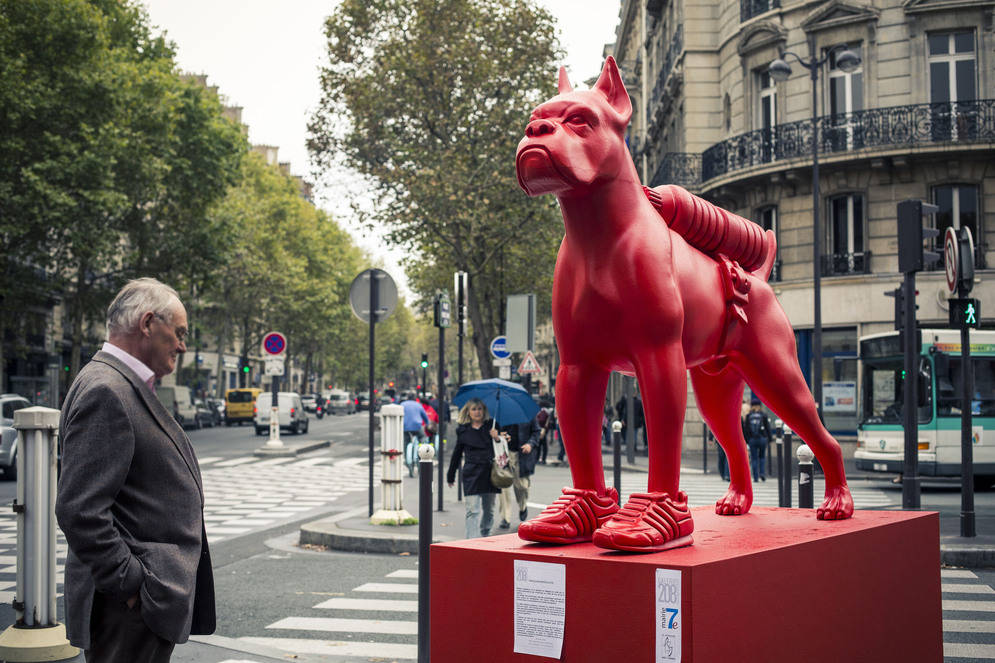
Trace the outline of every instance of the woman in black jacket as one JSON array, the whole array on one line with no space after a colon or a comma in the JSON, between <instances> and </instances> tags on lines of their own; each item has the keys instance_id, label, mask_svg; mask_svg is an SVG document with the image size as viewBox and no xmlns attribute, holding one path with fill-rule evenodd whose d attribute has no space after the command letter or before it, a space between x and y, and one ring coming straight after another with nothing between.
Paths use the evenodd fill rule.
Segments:
<instances>
[{"instance_id":1,"label":"woman in black jacket","mask_svg":"<svg viewBox=\"0 0 995 663\"><path fill-rule=\"evenodd\" d=\"M448 470L447 481L450 488L454 485L461 458L465 455L462 477L466 515L466 537L471 538L489 535L493 523L496 497L500 490L492 485L490 479L491 462L494 457L492 441L498 439L498 434L487 414L487 408L480 399L472 399L463 406L458 415L457 440Z\"/></svg>"}]
</instances>

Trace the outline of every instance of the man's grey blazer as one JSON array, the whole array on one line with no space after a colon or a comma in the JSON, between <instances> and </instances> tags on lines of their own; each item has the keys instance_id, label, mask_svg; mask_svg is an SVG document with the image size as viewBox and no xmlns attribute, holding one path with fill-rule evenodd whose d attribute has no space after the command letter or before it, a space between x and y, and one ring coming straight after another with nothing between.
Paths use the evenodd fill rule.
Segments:
<instances>
[{"instance_id":1,"label":"man's grey blazer","mask_svg":"<svg viewBox=\"0 0 995 663\"><path fill-rule=\"evenodd\" d=\"M138 593L142 618L151 630L172 643L184 643L190 634L211 634L215 627L214 583L203 517L203 491L198 463L188 437L147 386L120 359L101 351L84 367L71 386L62 409L59 428L64 452L55 513L68 543L64 588L68 639L75 647L90 648L90 617L95 591L123 603Z\"/></svg>"}]
</instances>

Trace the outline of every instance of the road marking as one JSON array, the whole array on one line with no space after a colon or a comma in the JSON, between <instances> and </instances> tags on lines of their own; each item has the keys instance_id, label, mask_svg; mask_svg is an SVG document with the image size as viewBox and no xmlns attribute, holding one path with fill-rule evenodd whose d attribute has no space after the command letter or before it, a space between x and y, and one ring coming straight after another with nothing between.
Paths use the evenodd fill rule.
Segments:
<instances>
[{"instance_id":1,"label":"road marking","mask_svg":"<svg viewBox=\"0 0 995 663\"><path fill-rule=\"evenodd\" d=\"M417 659L417 645L409 645L390 643L366 643L320 640L256 637L243 637L238 640L248 643L269 646L293 653L335 656L346 656L358 658L372 658L377 660L388 659Z\"/></svg>"},{"instance_id":2,"label":"road marking","mask_svg":"<svg viewBox=\"0 0 995 663\"><path fill-rule=\"evenodd\" d=\"M995 659L995 644L945 643L943 645L943 651L944 657L957 658L969 658L974 660L985 659Z\"/></svg>"},{"instance_id":3,"label":"road marking","mask_svg":"<svg viewBox=\"0 0 995 663\"><path fill-rule=\"evenodd\" d=\"M943 611L963 611L986 612L995 612L995 601L978 601L956 600L942 600L941 605Z\"/></svg>"},{"instance_id":4,"label":"road marking","mask_svg":"<svg viewBox=\"0 0 995 663\"><path fill-rule=\"evenodd\" d=\"M386 575L387 578L395 578L418 579L418 571L410 569L400 569L392 572Z\"/></svg>"},{"instance_id":5,"label":"road marking","mask_svg":"<svg viewBox=\"0 0 995 663\"><path fill-rule=\"evenodd\" d=\"M255 464L256 467L278 465L291 462L297 460L293 457L280 457L278 458L274 458L262 460Z\"/></svg>"},{"instance_id":6,"label":"road marking","mask_svg":"<svg viewBox=\"0 0 995 663\"><path fill-rule=\"evenodd\" d=\"M315 609L332 609L355 610L383 611L418 612L418 600L392 600L370 599L332 598L314 606Z\"/></svg>"},{"instance_id":7,"label":"road marking","mask_svg":"<svg viewBox=\"0 0 995 663\"><path fill-rule=\"evenodd\" d=\"M418 586L414 584L384 583L366 583L353 589L352 591L363 592L377 592L390 593L413 594L417 594L418 590Z\"/></svg>"},{"instance_id":8,"label":"road marking","mask_svg":"<svg viewBox=\"0 0 995 663\"><path fill-rule=\"evenodd\" d=\"M215 463L212 469L220 467L232 467L257 461L258 459L252 455L247 457L239 457Z\"/></svg>"},{"instance_id":9,"label":"road marking","mask_svg":"<svg viewBox=\"0 0 995 663\"><path fill-rule=\"evenodd\" d=\"M976 574L969 570L955 569L941 569L941 577L946 578L960 578L977 579Z\"/></svg>"},{"instance_id":10,"label":"road marking","mask_svg":"<svg viewBox=\"0 0 995 663\"><path fill-rule=\"evenodd\" d=\"M965 620L943 620L942 624L944 633L951 632L990 633L995 633L995 621Z\"/></svg>"},{"instance_id":11,"label":"road marking","mask_svg":"<svg viewBox=\"0 0 995 663\"><path fill-rule=\"evenodd\" d=\"M995 591L989 585L975 584L941 583L941 591L945 593L959 593L982 594L995 594Z\"/></svg>"},{"instance_id":12,"label":"road marking","mask_svg":"<svg viewBox=\"0 0 995 663\"><path fill-rule=\"evenodd\" d=\"M266 627L268 629L278 629L337 632L417 635L417 621L399 621L364 619L324 618L290 617L278 621Z\"/></svg>"},{"instance_id":13,"label":"road marking","mask_svg":"<svg viewBox=\"0 0 995 663\"><path fill-rule=\"evenodd\" d=\"M205 457L203 458L198 458L198 462L201 466L213 463L222 460L222 457Z\"/></svg>"}]
</instances>

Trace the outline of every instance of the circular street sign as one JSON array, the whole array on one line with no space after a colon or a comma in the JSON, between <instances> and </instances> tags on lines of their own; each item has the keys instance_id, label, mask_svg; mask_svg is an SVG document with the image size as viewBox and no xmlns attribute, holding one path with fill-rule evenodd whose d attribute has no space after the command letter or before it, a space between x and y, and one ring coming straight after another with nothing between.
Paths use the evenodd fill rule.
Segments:
<instances>
[{"instance_id":1,"label":"circular street sign","mask_svg":"<svg viewBox=\"0 0 995 663\"><path fill-rule=\"evenodd\" d=\"M373 319L374 323L382 322L388 318L396 307L398 299L397 289L393 280L387 272L376 268L366 270L357 275L350 286L349 299L352 311L358 318L365 322L370 323L371 285L371 279L376 285L376 311Z\"/></svg>"},{"instance_id":2,"label":"circular street sign","mask_svg":"<svg viewBox=\"0 0 995 663\"><path fill-rule=\"evenodd\" d=\"M511 353L507 348L507 337L502 335L503 336L498 336L493 339L490 345L490 350L493 357L497 359L502 359L510 357Z\"/></svg>"},{"instance_id":3,"label":"circular street sign","mask_svg":"<svg viewBox=\"0 0 995 663\"><path fill-rule=\"evenodd\" d=\"M281 332L270 332L264 336L262 344L264 352L270 355L281 355L285 352L287 345L286 337Z\"/></svg>"},{"instance_id":4,"label":"circular street sign","mask_svg":"<svg viewBox=\"0 0 995 663\"><path fill-rule=\"evenodd\" d=\"M950 293L956 293L959 279L958 273L960 264L959 255L959 244L956 231L952 226L946 228L944 244L944 257L946 282Z\"/></svg>"}]
</instances>

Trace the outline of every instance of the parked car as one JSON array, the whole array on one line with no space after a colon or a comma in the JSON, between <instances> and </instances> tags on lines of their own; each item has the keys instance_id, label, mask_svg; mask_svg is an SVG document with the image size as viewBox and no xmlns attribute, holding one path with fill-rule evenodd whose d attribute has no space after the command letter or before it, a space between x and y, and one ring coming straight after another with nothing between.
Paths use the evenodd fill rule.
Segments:
<instances>
[{"instance_id":1,"label":"parked car","mask_svg":"<svg viewBox=\"0 0 995 663\"><path fill-rule=\"evenodd\" d=\"M370 399L369 401L369 392L361 392L357 395L356 402L356 406L358 411L367 411L369 408Z\"/></svg>"},{"instance_id":2,"label":"parked car","mask_svg":"<svg viewBox=\"0 0 995 663\"><path fill-rule=\"evenodd\" d=\"M0 467L3 471L4 479L11 480L16 480L17 476L16 464L17 446L17 431L13 426L14 412L30 406L30 402L26 398L17 394L10 393L0 395Z\"/></svg>"},{"instance_id":3,"label":"parked car","mask_svg":"<svg viewBox=\"0 0 995 663\"><path fill-rule=\"evenodd\" d=\"M200 422L198 428L203 426L212 427L220 425L222 419L221 414L204 399L196 398L194 402L197 411L196 415Z\"/></svg>"},{"instance_id":4,"label":"parked car","mask_svg":"<svg viewBox=\"0 0 995 663\"><path fill-rule=\"evenodd\" d=\"M295 392L278 392L278 419L280 428L296 434L308 432L309 424L309 419L301 401L301 396ZM263 392L257 395L254 418L255 431L257 435L263 435L268 432L272 407L272 392Z\"/></svg>"},{"instance_id":5,"label":"parked car","mask_svg":"<svg viewBox=\"0 0 995 663\"><path fill-rule=\"evenodd\" d=\"M349 393L341 390L334 390L329 392L325 405L326 411L330 414L353 414L356 410L356 405Z\"/></svg>"},{"instance_id":6,"label":"parked car","mask_svg":"<svg viewBox=\"0 0 995 663\"><path fill-rule=\"evenodd\" d=\"M226 425L231 426L233 423L252 422L254 417L254 410L257 396L262 392L257 388L237 388L227 390L225 394L225 417Z\"/></svg>"},{"instance_id":7,"label":"parked car","mask_svg":"<svg viewBox=\"0 0 995 663\"><path fill-rule=\"evenodd\" d=\"M161 386L156 386L156 395L167 411L172 413L177 422L183 427L192 427L198 429L203 428L206 411L198 416L198 409L193 400L190 388L183 386Z\"/></svg>"}]
</instances>

